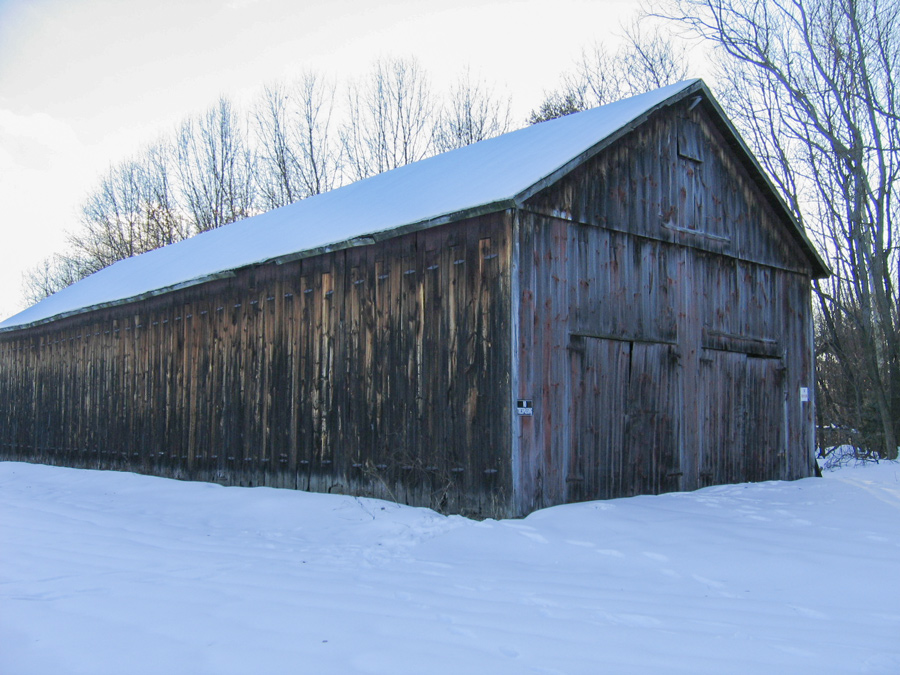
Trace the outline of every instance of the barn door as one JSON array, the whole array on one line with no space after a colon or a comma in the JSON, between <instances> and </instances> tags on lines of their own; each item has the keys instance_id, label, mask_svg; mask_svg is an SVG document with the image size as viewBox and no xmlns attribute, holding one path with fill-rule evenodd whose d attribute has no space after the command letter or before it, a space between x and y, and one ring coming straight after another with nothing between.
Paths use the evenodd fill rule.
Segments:
<instances>
[{"instance_id":1,"label":"barn door","mask_svg":"<svg viewBox=\"0 0 900 675\"><path fill-rule=\"evenodd\" d=\"M700 487L722 484L740 482L745 473L744 458L746 403L746 366L747 358L744 354L720 351L704 350L700 363L700 402L701 414L700 453Z\"/></svg>"},{"instance_id":2,"label":"barn door","mask_svg":"<svg viewBox=\"0 0 900 675\"><path fill-rule=\"evenodd\" d=\"M701 485L705 485L776 479L782 477L784 459L786 422L784 376L782 359L755 356L741 353L705 349L701 361L701 378L700 397L703 414L701 422Z\"/></svg>"},{"instance_id":3,"label":"barn door","mask_svg":"<svg viewBox=\"0 0 900 675\"><path fill-rule=\"evenodd\" d=\"M580 337L572 343L572 416L566 478L567 500L572 501L656 493L680 489L680 455L678 443L677 413L680 399L680 371L673 346L659 343L642 343L587 337Z\"/></svg>"},{"instance_id":4,"label":"barn door","mask_svg":"<svg viewBox=\"0 0 900 675\"><path fill-rule=\"evenodd\" d=\"M786 394L784 384L784 367L781 359L752 357L747 358L747 417L746 440L746 480L753 481L771 480L784 478L786 413Z\"/></svg>"}]
</instances>

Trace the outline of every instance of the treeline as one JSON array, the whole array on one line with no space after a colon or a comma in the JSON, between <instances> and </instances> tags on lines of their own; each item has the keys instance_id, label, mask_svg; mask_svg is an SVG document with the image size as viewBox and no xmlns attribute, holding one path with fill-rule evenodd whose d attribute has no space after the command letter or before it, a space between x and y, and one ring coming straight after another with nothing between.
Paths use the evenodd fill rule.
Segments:
<instances>
[{"instance_id":1,"label":"treeline","mask_svg":"<svg viewBox=\"0 0 900 675\"><path fill-rule=\"evenodd\" d=\"M25 296L31 304L115 262L221 226L435 154L504 133L512 128L509 96L499 94L465 71L443 95L437 96L425 72L413 58L378 60L367 79L346 85L339 94L335 84L316 74L307 74L294 82L269 85L243 110L224 96L204 113L184 120L174 131L131 158L114 164L83 201L79 226L68 233L66 251L53 254L25 276Z\"/></svg>"},{"instance_id":2,"label":"treeline","mask_svg":"<svg viewBox=\"0 0 900 675\"><path fill-rule=\"evenodd\" d=\"M599 45L585 51L571 74L564 75L560 88L551 92L526 120L512 120L511 99L466 70L440 94L415 58L392 58L376 61L366 78L341 87L313 72L293 82L268 85L242 110L224 96L204 113L184 120L170 135L145 148L136 156L113 165L83 201L79 226L68 233L66 251L55 253L24 276L25 300L31 304L115 262L194 235L430 156L499 135L515 128L581 110L682 80L688 73L683 51L659 32L649 33L634 28L627 32L627 43L613 55Z\"/></svg>"}]
</instances>

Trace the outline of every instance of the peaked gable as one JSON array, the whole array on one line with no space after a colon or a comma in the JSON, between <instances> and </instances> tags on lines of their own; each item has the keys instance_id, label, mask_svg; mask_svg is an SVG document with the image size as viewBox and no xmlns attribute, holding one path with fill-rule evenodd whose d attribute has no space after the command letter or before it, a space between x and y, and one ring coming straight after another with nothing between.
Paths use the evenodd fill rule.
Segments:
<instances>
[{"instance_id":1,"label":"peaked gable","mask_svg":"<svg viewBox=\"0 0 900 675\"><path fill-rule=\"evenodd\" d=\"M662 241L678 243L718 254L820 277L823 266L786 207L747 154L739 149L737 142L711 104L698 105L694 97L688 97L631 130L623 140L610 144L526 201L526 208L551 216Z\"/></svg>"}]
</instances>

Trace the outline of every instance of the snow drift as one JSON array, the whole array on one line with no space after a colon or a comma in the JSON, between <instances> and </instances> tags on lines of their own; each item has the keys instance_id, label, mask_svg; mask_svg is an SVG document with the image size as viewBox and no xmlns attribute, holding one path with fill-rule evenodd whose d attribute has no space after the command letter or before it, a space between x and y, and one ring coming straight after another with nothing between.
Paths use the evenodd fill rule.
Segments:
<instances>
[{"instance_id":1,"label":"snow drift","mask_svg":"<svg viewBox=\"0 0 900 675\"><path fill-rule=\"evenodd\" d=\"M380 501L264 488L231 488L135 475L0 462L0 672L12 675L59 673L115 674L450 673L895 673L900 672L900 586L895 581L900 555L900 467L895 462L838 471L820 479L711 487L700 491L553 507L519 520L478 522Z\"/></svg>"}]
</instances>

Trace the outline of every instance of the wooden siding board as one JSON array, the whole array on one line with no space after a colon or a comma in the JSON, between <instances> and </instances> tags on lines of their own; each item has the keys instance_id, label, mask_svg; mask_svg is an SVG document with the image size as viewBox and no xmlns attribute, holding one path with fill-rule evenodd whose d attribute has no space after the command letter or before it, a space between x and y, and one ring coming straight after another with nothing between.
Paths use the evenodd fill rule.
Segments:
<instances>
[{"instance_id":1,"label":"wooden siding board","mask_svg":"<svg viewBox=\"0 0 900 675\"><path fill-rule=\"evenodd\" d=\"M541 358L543 354L543 342L540 338L539 309L536 301L537 267L540 263L536 253L534 219L526 214L519 214L518 219L518 280L517 313L520 333L518 367L519 388L517 398L531 399L537 407L533 416L520 419L520 438L517 499L516 504L519 513L527 513L537 508L540 501L540 441L537 435L542 427L541 421L542 407L540 396L540 386Z\"/></svg>"},{"instance_id":2,"label":"wooden siding board","mask_svg":"<svg viewBox=\"0 0 900 675\"><path fill-rule=\"evenodd\" d=\"M215 480L242 485L272 485L372 495L480 515L511 514L509 329L510 212L287 264L260 267L203 288L195 287L125 307L111 308L0 336L0 409L2 456L81 466L128 469L182 478Z\"/></svg>"},{"instance_id":3,"label":"wooden siding board","mask_svg":"<svg viewBox=\"0 0 900 675\"><path fill-rule=\"evenodd\" d=\"M299 350L299 339L301 318L298 314L298 308L302 306L302 293L298 283L298 273L286 275L283 290L283 318L285 327L284 338L286 345L286 355L285 376L289 382L283 393L287 410L283 422L286 426L285 451L287 457L285 487L297 489L299 485L298 473L299 469L299 428L301 356Z\"/></svg>"}]
</instances>

